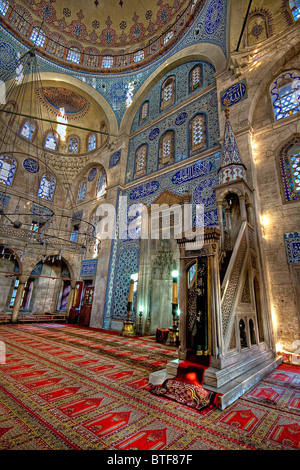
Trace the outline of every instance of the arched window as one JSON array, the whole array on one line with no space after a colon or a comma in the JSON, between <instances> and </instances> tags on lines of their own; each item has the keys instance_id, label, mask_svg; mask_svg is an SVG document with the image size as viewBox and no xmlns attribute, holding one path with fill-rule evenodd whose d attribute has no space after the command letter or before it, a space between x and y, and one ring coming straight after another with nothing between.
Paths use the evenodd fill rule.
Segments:
<instances>
[{"instance_id":1,"label":"arched window","mask_svg":"<svg viewBox=\"0 0 300 470\"><path fill-rule=\"evenodd\" d=\"M102 67L106 68L110 68L113 67L113 56L104 56L102 59Z\"/></svg>"},{"instance_id":2,"label":"arched window","mask_svg":"<svg viewBox=\"0 0 300 470\"><path fill-rule=\"evenodd\" d=\"M41 179L40 185L38 193L38 197L48 200L51 200L53 196L55 185L55 178L50 174L44 174Z\"/></svg>"},{"instance_id":3,"label":"arched window","mask_svg":"<svg viewBox=\"0 0 300 470\"><path fill-rule=\"evenodd\" d=\"M56 134L52 132L49 132L46 137L44 146L46 149L53 150L57 150L58 144L58 138Z\"/></svg>"},{"instance_id":4,"label":"arched window","mask_svg":"<svg viewBox=\"0 0 300 470\"><path fill-rule=\"evenodd\" d=\"M23 126L21 130L21 135L29 140L32 140L36 127L36 124L32 121L26 121L23 125Z\"/></svg>"},{"instance_id":5,"label":"arched window","mask_svg":"<svg viewBox=\"0 0 300 470\"><path fill-rule=\"evenodd\" d=\"M135 165L135 177L143 176L146 172L147 156L147 145L144 144L138 148L136 152Z\"/></svg>"},{"instance_id":6,"label":"arched window","mask_svg":"<svg viewBox=\"0 0 300 470\"><path fill-rule=\"evenodd\" d=\"M202 69L200 65L195 65L190 72L189 77L189 79L190 93L201 86L201 81Z\"/></svg>"},{"instance_id":7,"label":"arched window","mask_svg":"<svg viewBox=\"0 0 300 470\"><path fill-rule=\"evenodd\" d=\"M88 151L94 150L96 147L96 135L94 134L90 134L88 137Z\"/></svg>"},{"instance_id":8,"label":"arched window","mask_svg":"<svg viewBox=\"0 0 300 470\"><path fill-rule=\"evenodd\" d=\"M106 192L106 173L104 169L102 169L99 174L97 181L96 190L96 197L99 198L103 196Z\"/></svg>"},{"instance_id":9,"label":"arched window","mask_svg":"<svg viewBox=\"0 0 300 470\"><path fill-rule=\"evenodd\" d=\"M12 185L12 181L15 173L16 167L16 162L12 156L8 155L3 155L0 159L0 182L10 186Z\"/></svg>"},{"instance_id":10,"label":"arched window","mask_svg":"<svg viewBox=\"0 0 300 470\"><path fill-rule=\"evenodd\" d=\"M176 77L172 76L168 78L167 78L163 84L162 86L161 93L161 108L162 110L167 108L172 105L175 101L175 78Z\"/></svg>"},{"instance_id":11,"label":"arched window","mask_svg":"<svg viewBox=\"0 0 300 470\"><path fill-rule=\"evenodd\" d=\"M149 110L149 101L145 101L142 105L140 109L140 124L148 120Z\"/></svg>"},{"instance_id":12,"label":"arched window","mask_svg":"<svg viewBox=\"0 0 300 470\"><path fill-rule=\"evenodd\" d=\"M75 47L71 47L68 52L67 59L68 60L71 62L78 64L79 64L80 60L80 50Z\"/></svg>"},{"instance_id":13,"label":"arched window","mask_svg":"<svg viewBox=\"0 0 300 470\"><path fill-rule=\"evenodd\" d=\"M297 21L300 17L300 0L289 0L289 4L295 21Z\"/></svg>"},{"instance_id":14,"label":"arched window","mask_svg":"<svg viewBox=\"0 0 300 470\"><path fill-rule=\"evenodd\" d=\"M133 59L134 62L138 62L144 59L144 51L142 50L140 50L135 53L134 52Z\"/></svg>"},{"instance_id":15,"label":"arched window","mask_svg":"<svg viewBox=\"0 0 300 470\"><path fill-rule=\"evenodd\" d=\"M159 150L159 168L161 168L165 166L174 162L175 144L175 136L174 131L168 131L161 137L160 141Z\"/></svg>"},{"instance_id":16,"label":"arched window","mask_svg":"<svg viewBox=\"0 0 300 470\"><path fill-rule=\"evenodd\" d=\"M164 36L163 41L164 45L166 44L173 38L174 34L173 30L171 30Z\"/></svg>"},{"instance_id":17,"label":"arched window","mask_svg":"<svg viewBox=\"0 0 300 470\"><path fill-rule=\"evenodd\" d=\"M300 137L295 137L293 141L288 144L282 149L280 157L280 166L281 174L283 182L283 189L285 202L291 202L300 200Z\"/></svg>"},{"instance_id":18,"label":"arched window","mask_svg":"<svg viewBox=\"0 0 300 470\"><path fill-rule=\"evenodd\" d=\"M45 40L45 35L43 31L39 28L33 28L30 38L34 44L35 44L40 47L43 47Z\"/></svg>"},{"instance_id":19,"label":"arched window","mask_svg":"<svg viewBox=\"0 0 300 470\"><path fill-rule=\"evenodd\" d=\"M71 137L69 140L68 148L68 152L71 153L77 153L79 150L79 141L77 137Z\"/></svg>"},{"instance_id":20,"label":"arched window","mask_svg":"<svg viewBox=\"0 0 300 470\"><path fill-rule=\"evenodd\" d=\"M78 189L77 200L77 202L82 201L84 201L87 187L87 180L85 179L83 179Z\"/></svg>"},{"instance_id":21,"label":"arched window","mask_svg":"<svg viewBox=\"0 0 300 470\"><path fill-rule=\"evenodd\" d=\"M203 114L198 114L191 120L190 125L190 150L192 153L201 150L206 147L206 124L205 115Z\"/></svg>"},{"instance_id":22,"label":"arched window","mask_svg":"<svg viewBox=\"0 0 300 470\"><path fill-rule=\"evenodd\" d=\"M270 90L274 113L276 121L300 111L300 71L289 71L283 73L279 76L276 79L272 84Z\"/></svg>"},{"instance_id":23,"label":"arched window","mask_svg":"<svg viewBox=\"0 0 300 470\"><path fill-rule=\"evenodd\" d=\"M8 1L4 0L2 0L0 3L0 13L4 16L5 16L8 9L9 3L8 5Z\"/></svg>"}]
</instances>

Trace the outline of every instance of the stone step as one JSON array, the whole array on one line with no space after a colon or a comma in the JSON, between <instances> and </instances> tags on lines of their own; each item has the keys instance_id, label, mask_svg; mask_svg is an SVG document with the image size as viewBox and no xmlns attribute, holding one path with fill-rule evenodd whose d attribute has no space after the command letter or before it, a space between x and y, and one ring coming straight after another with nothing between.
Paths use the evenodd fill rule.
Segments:
<instances>
[{"instance_id":1,"label":"stone step","mask_svg":"<svg viewBox=\"0 0 300 470\"><path fill-rule=\"evenodd\" d=\"M220 387L216 388L206 384L204 384L204 388L220 394L219 403L218 407L223 410L236 400L253 386L261 380L268 374L278 367L278 366L282 361L282 357L278 357L267 360L263 363L256 366ZM150 374L149 379L149 383L153 385L160 385L167 379L175 377L177 372L178 360L168 362L168 369L164 369Z\"/></svg>"}]
</instances>

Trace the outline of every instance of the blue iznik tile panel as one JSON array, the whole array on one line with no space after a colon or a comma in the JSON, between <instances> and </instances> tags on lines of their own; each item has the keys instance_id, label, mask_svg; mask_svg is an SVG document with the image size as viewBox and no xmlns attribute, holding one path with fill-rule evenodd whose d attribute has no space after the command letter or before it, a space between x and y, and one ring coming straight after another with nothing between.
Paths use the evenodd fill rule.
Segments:
<instances>
[{"instance_id":1,"label":"blue iznik tile panel","mask_svg":"<svg viewBox=\"0 0 300 470\"><path fill-rule=\"evenodd\" d=\"M214 186L218 185L218 171L220 160L220 153L216 152L206 157L177 169L143 183L138 184L123 191L119 191L119 196L127 196L128 211L131 204L137 204L141 203L147 206L151 205L163 191L167 190L178 195L183 195L187 189L192 198L193 205L204 204L204 215L201 221L206 227L218 227L218 220L216 198ZM126 240L124 234L119 235L119 218L117 218L116 228L117 236L112 243L111 255L105 303L103 327L109 328L111 319L126 321L128 293L131 275L139 272L140 247L140 239L132 239L129 232ZM132 317L133 321L136 313L136 304Z\"/></svg>"},{"instance_id":2,"label":"blue iznik tile panel","mask_svg":"<svg viewBox=\"0 0 300 470\"><path fill-rule=\"evenodd\" d=\"M50 72L67 74L83 81L95 89L107 100L115 114L119 126L126 110L126 97L128 89L128 85L134 80L136 82L133 93L135 94L148 77L165 61L184 48L197 43L210 43L218 45L222 50L226 58L227 45L226 34L227 10L227 4L226 0L211 0L210 2L206 2L199 12L190 28L183 35L166 53L150 64L141 68L137 71L123 73L121 74L104 74L76 72L70 68L58 65L48 59L39 56L39 68L41 72L46 71ZM0 25L0 72L7 71L12 64L16 63L18 55L26 52L29 48L24 46L21 41L17 39Z\"/></svg>"},{"instance_id":3,"label":"blue iznik tile panel","mask_svg":"<svg viewBox=\"0 0 300 470\"><path fill-rule=\"evenodd\" d=\"M140 111L137 112L134 118L131 129L131 134L141 127L145 127L146 124L168 112L177 105L183 102L190 97L195 97L195 95L210 85L215 83L214 75L215 71L214 67L209 63L202 61L190 61L176 67L171 70L159 80L145 98L144 101L149 100L149 106L148 119L142 123L139 123L140 117ZM174 104L163 111L160 110L161 92L162 83L170 76L175 76L175 97ZM189 75L190 71L199 64L201 68L201 85L190 93Z\"/></svg>"},{"instance_id":4,"label":"blue iznik tile panel","mask_svg":"<svg viewBox=\"0 0 300 470\"><path fill-rule=\"evenodd\" d=\"M289 264L300 264L300 233L296 232L292 232L290 233L284 233L284 237L286 250L287 258Z\"/></svg>"},{"instance_id":5,"label":"blue iznik tile panel","mask_svg":"<svg viewBox=\"0 0 300 470\"><path fill-rule=\"evenodd\" d=\"M190 157L189 148L190 144L189 133L189 124L192 118L198 113L204 113L206 117L206 146L203 151L218 145L219 131L219 126L217 102L217 94L215 88L198 99L188 104L184 108L184 112L180 111L175 112L160 121L156 121L154 125L136 134L130 140L129 145L126 176L126 183L133 181L134 177L135 157L137 148L143 144L147 144L148 148L147 155L147 166L146 175L152 174L158 170L159 141L161 136L168 130L173 130L175 133L175 154L174 163L180 162Z\"/></svg>"}]
</instances>

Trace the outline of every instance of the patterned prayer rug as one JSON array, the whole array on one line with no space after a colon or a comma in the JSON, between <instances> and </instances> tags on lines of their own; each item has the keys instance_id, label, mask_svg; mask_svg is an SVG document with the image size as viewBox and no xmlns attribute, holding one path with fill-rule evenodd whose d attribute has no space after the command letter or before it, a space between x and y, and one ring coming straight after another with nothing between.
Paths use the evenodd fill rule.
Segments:
<instances>
[{"instance_id":1,"label":"patterned prayer rug","mask_svg":"<svg viewBox=\"0 0 300 470\"><path fill-rule=\"evenodd\" d=\"M210 410L205 414L176 401L163 399L149 392L148 378L151 372L165 368L167 362L178 357L176 348L138 338L126 338L100 331L63 324L0 324L0 450L132 450L179 451L206 450L294 450L300 447L300 394L299 390L300 368L283 364L223 411L218 409Z\"/></svg>"},{"instance_id":2,"label":"patterned prayer rug","mask_svg":"<svg viewBox=\"0 0 300 470\"><path fill-rule=\"evenodd\" d=\"M204 389L203 387L187 383L174 379L167 379L161 386L157 386L153 388L150 388L150 392L155 395L173 400L177 402L192 408L198 411L202 414L204 414L218 406L218 394Z\"/></svg>"}]
</instances>

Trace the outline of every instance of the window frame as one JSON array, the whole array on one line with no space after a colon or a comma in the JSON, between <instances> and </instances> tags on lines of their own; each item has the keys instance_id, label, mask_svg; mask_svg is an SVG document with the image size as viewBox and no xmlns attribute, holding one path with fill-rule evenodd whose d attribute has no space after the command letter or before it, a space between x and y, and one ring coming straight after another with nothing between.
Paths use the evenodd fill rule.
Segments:
<instances>
[{"instance_id":1,"label":"window frame","mask_svg":"<svg viewBox=\"0 0 300 470\"><path fill-rule=\"evenodd\" d=\"M161 137L159 141L159 146L158 165L158 169L160 169L172 164L175 162L175 131L172 129L168 129ZM170 150L170 154L169 158L167 162L164 161L163 156L163 152L164 142L168 135L170 135L171 139L170 145L171 149Z\"/></svg>"},{"instance_id":2,"label":"window frame","mask_svg":"<svg viewBox=\"0 0 300 470\"><path fill-rule=\"evenodd\" d=\"M134 174L134 178L139 178L137 177L145 176L147 173L147 169L148 149L148 145L146 144L142 144L136 149L135 156ZM144 149L145 149L145 153L143 171L137 169L138 157L139 157L138 152L140 152Z\"/></svg>"},{"instance_id":3,"label":"window frame","mask_svg":"<svg viewBox=\"0 0 300 470\"><path fill-rule=\"evenodd\" d=\"M286 193L290 191L289 185L289 181L290 177L295 178L291 175L286 166L286 160L288 160L289 165L291 165L290 158L289 154L294 147L299 147L299 158L300 156L300 135L295 135L280 149L279 154L277 159L277 168L280 181L280 188L282 199L283 204L290 204L300 202L300 191L297 191L297 197L293 198L291 194L289 200ZM295 184L293 180L293 186Z\"/></svg>"},{"instance_id":4,"label":"window frame","mask_svg":"<svg viewBox=\"0 0 300 470\"><path fill-rule=\"evenodd\" d=\"M50 173L44 173L41 178L41 179L38 192L38 197L49 201L53 200L54 193L56 185L56 180L54 176ZM44 192L43 194L42 183L47 177L50 177L52 181L50 191L48 197Z\"/></svg>"},{"instance_id":5,"label":"window frame","mask_svg":"<svg viewBox=\"0 0 300 470\"><path fill-rule=\"evenodd\" d=\"M11 155L7 154L3 154L1 155L0 156L0 183L4 184L7 186L12 186L13 181L15 174L17 166L17 162L16 161ZM7 178L5 182L3 179L2 174L3 163L2 165L1 163L6 156L12 160L12 163L8 172Z\"/></svg>"},{"instance_id":6,"label":"window frame","mask_svg":"<svg viewBox=\"0 0 300 470\"><path fill-rule=\"evenodd\" d=\"M207 139L207 118L206 114L202 112L199 113L196 113L189 122L189 152L190 156L194 155L206 149L208 144ZM203 134L203 138L199 144L197 144L193 145L193 125L194 121L199 117L200 117L202 121L202 125L204 129Z\"/></svg>"},{"instance_id":7,"label":"window frame","mask_svg":"<svg viewBox=\"0 0 300 470\"><path fill-rule=\"evenodd\" d=\"M176 76L172 75L165 79L161 87L161 89L160 110L164 110L168 108L174 104L175 102L176 85L175 81L175 77ZM170 98L167 101L165 98L165 93L166 89L170 84L172 88L172 93Z\"/></svg>"}]
</instances>

